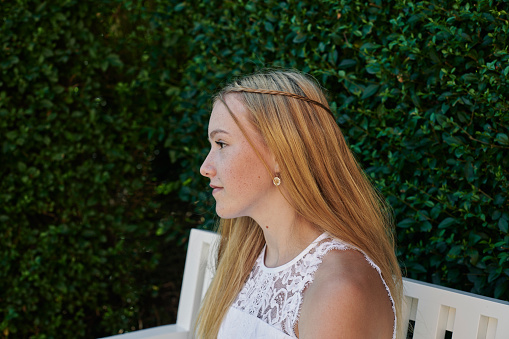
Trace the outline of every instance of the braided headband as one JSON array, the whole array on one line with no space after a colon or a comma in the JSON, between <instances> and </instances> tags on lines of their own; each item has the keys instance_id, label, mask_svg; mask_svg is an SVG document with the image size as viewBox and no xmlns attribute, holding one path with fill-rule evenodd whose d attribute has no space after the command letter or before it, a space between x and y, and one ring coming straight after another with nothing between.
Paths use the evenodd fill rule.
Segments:
<instances>
[{"instance_id":1,"label":"braided headband","mask_svg":"<svg viewBox=\"0 0 509 339\"><path fill-rule=\"evenodd\" d=\"M281 91L274 90L256 89L241 86L230 89L229 90L233 92L243 92L256 93L274 95L280 95L289 97L304 101L318 106L322 108L330 114L334 118L332 111L327 107L321 103L310 98L292 93Z\"/></svg>"}]
</instances>

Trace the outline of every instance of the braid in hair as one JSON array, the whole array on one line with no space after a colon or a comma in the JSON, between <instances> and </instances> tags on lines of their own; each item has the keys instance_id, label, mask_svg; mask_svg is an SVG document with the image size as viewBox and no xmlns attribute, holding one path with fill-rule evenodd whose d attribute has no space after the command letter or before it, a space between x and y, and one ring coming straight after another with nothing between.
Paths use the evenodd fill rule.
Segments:
<instances>
[{"instance_id":1,"label":"braid in hair","mask_svg":"<svg viewBox=\"0 0 509 339\"><path fill-rule=\"evenodd\" d=\"M265 94L274 95L281 95L293 98L307 102L318 106L322 108L330 114L334 118L332 111L327 107L321 103L317 101L304 96L299 95L292 93L282 91L272 90L258 89L250 88L239 86L231 89L232 92L245 92Z\"/></svg>"}]
</instances>

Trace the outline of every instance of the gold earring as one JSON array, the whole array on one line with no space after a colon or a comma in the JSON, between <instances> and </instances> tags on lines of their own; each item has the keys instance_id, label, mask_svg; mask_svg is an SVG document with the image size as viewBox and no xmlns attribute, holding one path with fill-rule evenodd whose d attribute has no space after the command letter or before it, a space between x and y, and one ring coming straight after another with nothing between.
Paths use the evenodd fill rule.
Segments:
<instances>
[{"instance_id":1,"label":"gold earring","mask_svg":"<svg viewBox=\"0 0 509 339\"><path fill-rule=\"evenodd\" d=\"M273 182L275 186L279 186L281 184L281 180L277 175L273 178Z\"/></svg>"}]
</instances>

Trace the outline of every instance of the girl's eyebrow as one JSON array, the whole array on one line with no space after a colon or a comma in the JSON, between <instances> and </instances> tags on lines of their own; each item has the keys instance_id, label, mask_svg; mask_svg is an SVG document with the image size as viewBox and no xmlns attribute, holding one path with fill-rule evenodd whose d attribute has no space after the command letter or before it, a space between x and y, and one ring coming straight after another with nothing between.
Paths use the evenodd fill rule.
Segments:
<instances>
[{"instance_id":1,"label":"girl's eyebrow","mask_svg":"<svg viewBox=\"0 0 509 339\"><path fill-rule=\"evenodd\" d=\"M229 134L227 131L220 129L216 129L212 131L211 131L209 135L209 139L212 139L216 134L220 133Z\"/></svg>"}]
</instances>

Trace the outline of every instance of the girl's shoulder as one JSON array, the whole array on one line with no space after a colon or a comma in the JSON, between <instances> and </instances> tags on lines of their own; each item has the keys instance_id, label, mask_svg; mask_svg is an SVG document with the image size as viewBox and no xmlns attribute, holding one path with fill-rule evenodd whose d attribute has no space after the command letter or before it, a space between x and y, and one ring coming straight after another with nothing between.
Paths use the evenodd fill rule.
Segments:
<instances>
[{"instance_id":1,"label":"girl's shoulder","mask_svg":"<svg viewBox=\"0 0 509 339\"><path fill-rule=\"evenodd\" d=\"M349 248L340 248L328 251L322 259L322 263L315 273L314 282L305 290L301 311L297 328L301 339L313 337L328 338L336 338L340 332L343 337L382 338L391 338L393 333L394 315L392 308L392 302L384 283L377 270L361 251Z\"/></svg>"}]
</instances>

